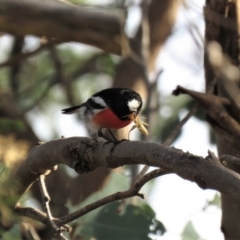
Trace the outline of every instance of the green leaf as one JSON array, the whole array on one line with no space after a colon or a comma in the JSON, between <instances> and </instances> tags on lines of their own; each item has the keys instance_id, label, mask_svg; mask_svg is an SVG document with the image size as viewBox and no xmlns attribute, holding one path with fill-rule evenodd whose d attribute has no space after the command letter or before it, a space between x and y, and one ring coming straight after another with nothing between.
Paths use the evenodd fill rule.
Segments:
<instances>
[{"instance_id":1,"label":"green leaf","mask_svg":"<svg viewBox=\"0 0 240 240\"><path fill-rule=\"evenodd\" d=\"M23 122L19 120L15 120L8 118L0 118L0 133L5 133L17 131L19 132L23 132L25 129L25 127L23 123L21 123Z\"/></svg>"},{"instance_id":2,"label":"green leaf","mask_svg":"<svg viewBox=\"0 0 240 240\"><path fill-rule=\"evenodd\" d=\"M0 229L0 239L7 240L20 240L22 239L21 234L21 229L19 224L15 224L13 227L6 231L7 230Z\"/></svg>"},{"instance_id":3,"label":"green leaf","mask_svg":"<svg viewBox=\"0 0 240 240\"><path fill-rule=\"evenodd\" d=\"M143 240L150 239L148 235L151 233L161 235L166 231L162 223L155 219L155 213L149 205L145 204L142 206L127 205L124 210L119 213L119 203L112 203L107 205L103 208L101 210L95 219L93 223L95 227L93 233L95 238L99 240L104 240L108 239L121 240L123 239L128 240Z\"/></svg>"},{"instance_id":4,"label":"green leaf","mask_svg":"<svg viewBox=\"0 0 240 240\"><path fill-rule=\"evenodd\" d=\"M191 221L189 221L186 225L183 231L182 235L182 239L185 240L196 240L200 239L200 236L199 235L194 228L194 227Z\"/></svg>"}]
</instances>

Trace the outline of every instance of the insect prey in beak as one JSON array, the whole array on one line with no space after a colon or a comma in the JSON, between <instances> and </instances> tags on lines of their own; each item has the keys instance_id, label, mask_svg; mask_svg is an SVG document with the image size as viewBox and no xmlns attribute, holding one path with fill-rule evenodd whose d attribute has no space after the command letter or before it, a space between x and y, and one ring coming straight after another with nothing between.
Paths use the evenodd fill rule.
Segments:
<instances>
[{"instance_id":1,"label":"insect prey in beak","mask_svg":"<svg viewBox=\"0 0 240 240\"><path fill-rule=\"evenodd\" d=\"M130 120L134 122L135 124L135 126L142 134L147 135L149 134L148 131L145 126L148 126L148 124L141 120L141 118L137 115L136 117L136 113L131 113L129 116Z\"/></svg>"}]
</instances>

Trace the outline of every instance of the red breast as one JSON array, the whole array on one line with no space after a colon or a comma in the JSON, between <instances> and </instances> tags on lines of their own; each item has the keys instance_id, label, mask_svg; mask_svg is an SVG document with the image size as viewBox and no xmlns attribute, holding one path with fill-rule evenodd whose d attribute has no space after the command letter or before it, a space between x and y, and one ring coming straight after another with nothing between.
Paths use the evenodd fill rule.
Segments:
<instances>
[{"instance_id":1,"label":"red breast","mask_svg":"<svg viewBox=\"0 0 240 240\"><path fill-rule=\"evenodd\" d=\"M119 129L124 127L128 125L133 121L129 120L124 120L124 121L118 118L111 110L111 109L108 108L98 113L94 116L93 117L94 123L98 125L103 128L114 129Z\"/></svg>"}]
</instances>

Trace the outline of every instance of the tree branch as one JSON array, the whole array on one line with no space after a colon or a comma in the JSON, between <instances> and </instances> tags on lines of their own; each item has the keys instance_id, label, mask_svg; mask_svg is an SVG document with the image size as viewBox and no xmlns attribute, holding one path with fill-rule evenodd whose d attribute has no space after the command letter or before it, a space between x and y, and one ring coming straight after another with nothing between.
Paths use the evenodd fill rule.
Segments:
<instances>
[{"instance_id":1,"label":"tree branch","mask_svg":"<svg viewBox=\"0 0 240 240\"><path fill-rule=\"evenodd\" d=\"M121 192L117 192L88 205L79 210L65 216L61 218L51 218L51 222L52 220L56 225L60 227L62 232L64 231L71 232L71 228L65 224L75 220L80 217L100 207L112 202L116 201L121 200L135 196L139 197L144 198L143 194L139 192L143 185L149 181L157 177L167 174L169 172L159 169L157 169L150 172L143 177L137 180L128 190ZM15 213L19 215L20 216L25 216L49 225L49 219L47 216L47 214L40 211L36 209L30 208L24 208L17 206L15 209Z\"/></svg>"},{"instance_id":2,"label":"tree branch","mask_svg":"<svg viewBox=\"0 0 240 240\"><path fill-rule=\"evenodd\" d=\"M14 66L15 65L24 60L25 60L30 57L40 52L49 48L50 47L61 43L60 41L52 40L53 41L48 41L43 43L36 49L32 51L16 54L12 55L10 58L5 61L1 63L0 62L0 67Z\"/></svg>"},{"instance_id":3,"label":"tree branch","mask_svg":"<svg viewBox=\"0 0 240 240\"><path fill-rule=\"evenodd\" d=\"M122 34L120 16L116 11L114 12L95 10L87 8L80 8L53 1L49 2L44 2L25 0L20 1L14 0L1 0L0 9L0 31L10 33L18 36L31 35L35 35L40 37L45 36L51 39L51 38L65 41L74 41L88 44L99 48L108 52L120 55L128 50L121 47L124 38L125 48L127 48L127 38Z\"/></svg>"},{"instance_id":4,"label":"tree branch","mask_svg":"<svg viewBox=\"0 0 240 240\"><path fill-rule=\"evenodd\" d=\"M236 155L239 148L240 144L239 145L240 139L240 126L238 122L234 118L231 114L233 114L232 108L233 104L228 98L222 97L207 93L203 93L194 91L178 86L174 92L172 93L176 95L181 94L188 94L193 98L203 107L207 114L207 119L216 132L218 136L224 140L225 144L229 144L232 148L236 148L234 149L238 150L231 155ZM211 81L212 84L215 81Z\"/></svg>"},{"instance_id":5,"label":"tree branch","mask_svg":"<svg viewBox=\"0 0 240 240\"><path fill-rule=\"evenodd\" d=\"M23 217L27 217L36 220L34 221L38 221L44 224L49 225L49 221L47 217L46 213L45 213L41 211L36 209L37 208L23 207L18 206L14 209L14 213L15 213L19 216ZM64 228L65 230L65 232L71 232L72 230L72 228L68 225L63 225L61 221L57 218L53 218L54 223L59 227Z\"/></svg>"},{"instance_id":6,"label":"tree branch","mask_svg":"<svg viewBox=\"0 0 240 240\"><path fill-rule=\"evenodd\" d=\"M113 144L104 144L104 141L100 141L97 146L93 149L92 140L88 138L73 137L69 138L56 140L40 145L33 147L25 161L18 168L13 177L18 179L22 186L20 189L19 185L14 191L21 195L36 179L39 175L52 168L57 164L65 164L74 169L79 173L85 173L94 170L99 167L116 168L120 166L132 164L142 164L150 166L160 167L168 171L175 173L185 179L196 182L202 189L214 189L232 196L240 200L240 178L238 174L224 167L217 158L213 158L211 154L204 158L187 153L177 149L164 146L155 143L134 141L124 142L116 146L111 156L110 153Z\"/></svg>"},{"instance_id":7,"label":"tree branch","mask_svg":"<svg viewBox=\"0 0 240 240\"><path fill-rule=\"evenodd\" d=\"M144 199L144 195L140 193L139 192L143 185L153 178L167 174L168 172L165 171L160 169L157 169L147 174L143 177L134 183L128 190L121 192L117 192L99 200L93 203L88 205L77 211L73 213L63 217L59 219L62 223L62 224L66 224L100 207L109 203L116 201L121 200L135 196L137 196Z\"/></svg>"},{"instance_id":8,"label":"tree branch","mask_svg":"<svg viewBox=\"0 0 240 240\"><path fill-rule=\"evenodd\" d=\"M72 87L71 82L69 78L66 74L65 68L59 56L57 49L53 46L50 50L50 55L54 65L56 73L56 77L55 78L63 85L63 89L66 95L68 101L70 105L74 106L75 105L74 100L74 96Z\"/></svg>"},{"instance_id":9,"label":"tree branch","mask_svg":"<svg viewBox=\"0 0 240 240\"><path fill-rule=\"evenodd\" d=\"M189 95L193 98L198 101L198 102L204 109L210 118L214 121L216 126L220 127L230 133L239 140L240 134L240 126L238 122L231 116L227 110L231 107L231 103L229 99L222 97L221 97L207 93L203 93L194 91L178 86L173 92L174 95L183 94L187 94ZM215 127L213 123L212 125L214 127Z\"/></svg>"},{"instance_id":10,"label":"tree branch","mask_svg":"<svg viewBox=\"0 0 240 240\"><path fill-rule=\"evenodd\" d=\"M45 180L45 175L43 174L41 174L38 179L38 183L42 198L42 202L45 212L47 216L49 225L50 225L55 233L56 234L62 233L61 232L60 228L58 228L54 222L50 208L50 200L51 200L46 187Z\"/></svg>"}]
</instances>

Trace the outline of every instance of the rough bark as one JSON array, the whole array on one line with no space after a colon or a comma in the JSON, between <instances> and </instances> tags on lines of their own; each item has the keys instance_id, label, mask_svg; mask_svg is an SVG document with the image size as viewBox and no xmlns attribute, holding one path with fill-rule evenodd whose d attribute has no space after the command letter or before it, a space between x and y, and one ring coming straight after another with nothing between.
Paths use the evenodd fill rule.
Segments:
<instances>
[{"instance_id":1,"label":"rough bark","mask_svg":"<svg viewBox=\"0 0 240 240\"><path fill-rule=\"evenodd\" d=\"M53 169L56 164L64 164L74 169L81 174L96 170L98 167L115 168L125 165L140 164L157 167L161 167L169 172L175 173L185 179L196 182L202 189L214 189L227 194L233 198L240 200L240 175L228 169L210 152L208 156L204 158L188 153L172 147L163 146L156 143L135 141L119 143L112 152L113 143L105 144L105 141L99 141L97 146L92 148L93 144L92 140L88 138L70 138L55 140L32 148L26 160L22 163L14 174L14 179L18 179L21 185L14 190L20 195L24 193L38 177L39 175L49 170Z\"/></svg>"}]
</instances>

